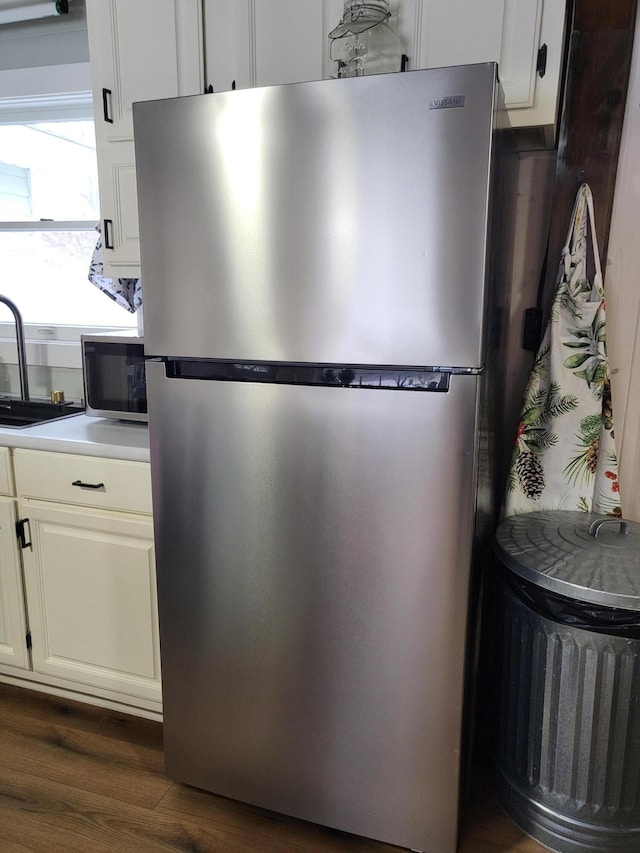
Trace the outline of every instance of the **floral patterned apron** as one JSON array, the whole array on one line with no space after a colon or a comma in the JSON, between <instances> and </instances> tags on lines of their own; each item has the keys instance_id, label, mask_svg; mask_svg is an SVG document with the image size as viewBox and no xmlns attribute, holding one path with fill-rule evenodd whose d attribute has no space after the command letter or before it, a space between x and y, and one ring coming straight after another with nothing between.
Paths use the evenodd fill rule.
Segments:
<instances>
[{"instance_id":1,"label":"floral patterned apron","mask_svg":"<svg viewBox=\"0 0 640 853\"><path fill-rule=\"evenodd\" d=\"M606 343L605 305L591 190L584 183L578 191L566 243L562 253L557 287L548 325L533 366L527 387L508 479L504 515L541 510L579 510L621 516L621 510ZM588 224L591 232L595 272L592 285L587 278Z\"/></svg>"}]
</instances>

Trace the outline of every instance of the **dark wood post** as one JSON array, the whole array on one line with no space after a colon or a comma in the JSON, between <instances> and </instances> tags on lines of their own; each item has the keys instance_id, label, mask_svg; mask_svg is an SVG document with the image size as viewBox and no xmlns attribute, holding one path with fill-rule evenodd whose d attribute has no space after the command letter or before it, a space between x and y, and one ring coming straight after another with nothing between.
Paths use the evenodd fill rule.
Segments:
<instances>
[{"instance_id":1,"label":"dark wood post","mask_svg":"<svg viewBox=\"0 0 640 853\"><path fill-rule=\"evenodd\" d=\"M566 70L564 99L559 132L557 161L550 227L546 277L542 304L546 315L554 292L560 254L563 247L576 193L581 183L589 183L593 193L600 254L604 272L617 168L632 54L637 0L574 0Z\"/></svg>"}]
</instances>

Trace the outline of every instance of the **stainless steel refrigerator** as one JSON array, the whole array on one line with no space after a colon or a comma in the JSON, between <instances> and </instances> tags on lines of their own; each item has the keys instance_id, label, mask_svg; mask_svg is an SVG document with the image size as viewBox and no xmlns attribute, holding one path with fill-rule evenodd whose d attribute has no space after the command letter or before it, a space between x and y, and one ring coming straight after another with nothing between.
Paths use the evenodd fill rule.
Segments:
<instances>
[{"instance_id":1,"label":"stainless steel refrigerator","mask_svg":"<svg viewBox=\"0 0 640 853\"><path fill-rule=\"evenodd\" d=\"M180 781L239 800L350 832L432 853L450 853L456 846L470 569L479 520L491 515L486 452L491 431L486 364L500 300L491 292L490 237L499 96L495 65L483 65L296 84L136 104L134 114L155 524L167 771Z\"/></svg>"}]
</instances>

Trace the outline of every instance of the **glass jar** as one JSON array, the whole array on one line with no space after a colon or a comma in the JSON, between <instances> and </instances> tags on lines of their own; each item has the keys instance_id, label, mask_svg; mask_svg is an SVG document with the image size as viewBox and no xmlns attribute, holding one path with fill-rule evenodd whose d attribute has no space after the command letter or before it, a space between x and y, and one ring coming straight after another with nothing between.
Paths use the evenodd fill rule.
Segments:
<instances>
[{"instance_id":1,"label":"glass jar","mask_svg":"<svg viewBox=\"0 0 640 853\"><path fill-rule=\"evenodd\" d=\"M338 26L329 33L330 44L331 76L335 78L351 77L390 72L400 71L402 63L402 46L399 36L389 25L390 13L388 0L345 0L343 17Z\"/></svg>"}]
</instances>

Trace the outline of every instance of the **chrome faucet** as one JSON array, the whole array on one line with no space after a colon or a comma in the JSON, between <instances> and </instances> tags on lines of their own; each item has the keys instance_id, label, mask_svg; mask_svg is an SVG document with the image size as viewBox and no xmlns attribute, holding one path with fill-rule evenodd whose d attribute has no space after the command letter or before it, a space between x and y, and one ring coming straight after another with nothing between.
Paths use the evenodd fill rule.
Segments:
<instances>
[{"instance_id":1,"label":"chrome faucet","mask_svg":"<svg viewBox=\"0 0 640 853\"><path fill-rule=\"evenodd\" d=\"M14 318L16 333L16 341L18 356L18 366L21 396L22 401L29 401L29 394L27 364L24 326L21 314L18 308L11 300L4 296L0 295L0 303L5 304L11 311Z\"/></svg>"}]
</instances>

